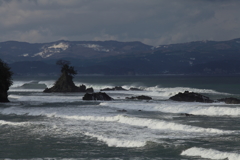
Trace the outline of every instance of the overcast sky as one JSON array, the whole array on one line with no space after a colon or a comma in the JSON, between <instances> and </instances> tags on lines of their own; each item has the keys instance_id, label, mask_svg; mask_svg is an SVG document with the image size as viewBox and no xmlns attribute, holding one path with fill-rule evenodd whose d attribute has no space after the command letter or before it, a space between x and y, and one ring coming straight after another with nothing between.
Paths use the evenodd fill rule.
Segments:
<instances>
[{"instance_id":1,"label":"overcast sky","mask_svg":"<svg viewBox=\"0 0 240 160\"><path fill-rule=\"evenodd\" d=\"M129 41L140 41L146 44L157 46L156 45L204 40L214 40L219 41L240 38L240 0L0 0L0 42L11 40L23 41L32 43L39 42L48 42L60 40L106 40Z\"/></svg>"}]
</instances>

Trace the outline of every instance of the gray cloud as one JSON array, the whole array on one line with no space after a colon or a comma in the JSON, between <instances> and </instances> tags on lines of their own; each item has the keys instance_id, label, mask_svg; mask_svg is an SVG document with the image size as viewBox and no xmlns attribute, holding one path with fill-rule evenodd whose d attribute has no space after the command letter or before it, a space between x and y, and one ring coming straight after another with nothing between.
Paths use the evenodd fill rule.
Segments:
<instances>
[{"instance_id":1,"label":"gray cloud","mask_svg":"<svg viewBox=\"0 0 240 160\"><path fill-rule=\"evenodd\" d=\"M226 40L240 37L240 11L238 6L240 6L240 1L236 0L150 0L87 0L0 0L0 41L14 40L32 42L44 42L55 41L60 39L71 40L108 40L131 41L141 41L147 44L154 45L174 43L178 43L201 40Z\"/></svg>"}]
</instances>

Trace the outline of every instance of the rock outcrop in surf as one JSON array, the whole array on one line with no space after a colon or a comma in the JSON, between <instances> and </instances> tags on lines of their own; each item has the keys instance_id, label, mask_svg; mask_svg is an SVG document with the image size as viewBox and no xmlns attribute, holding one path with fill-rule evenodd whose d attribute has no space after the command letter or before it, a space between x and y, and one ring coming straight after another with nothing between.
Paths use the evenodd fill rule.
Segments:
<instances>
[{"instance_id":1,"label":"rock outcrop in surf","mask_svg":"<svg viewBox=\"0 0 240 160\"><path fill-rule=\"evenodd\" d=\"M225 102L227 104L240 104L240 99L235 98L231 97L227 98L218 99L218 101L223 102Z\"/></svg>"},{"instance_id":2,"label":"rock outcrop in surf","mask_svg":"<svg viewBox=\"0 0 240 160\"><path fill-rule=\"evenodd\" d=\"M112 88L106 88L99 90L102 91L129 91L121 86L116 86ZM135 88L136 87L132 87L128 90L133 91L143 91L143 89Z\"/></svg>"},{"instance_id":3,"label":"rock outcrop in surf","mask_svg":"<svg viewBox=\"0 0 240 160\"><path fill-rule=\"evenodd\" d=\"M204 96L202 95L197 93L186 91L183 93L179 92L179 93L169 98L170 99L176 101L192 102L198 102L211 103L214 101L209 98L210 97Z\"/></svg>"},{"instance_id":4,"label":"rock outcrop in surf","mask_svg":"<svg viewBox=\"0 0 240 160\"><path fill-rule=\"evenodd\" d=\"M96 93L86 93L82 99L85 100L98 100L109 101L114 99L108 95L104 92L100 92Z\"/></svg>"},{"instance_id":5,"label":"rock outcrop in surf","mask_svg":"<svg viewBox=\"0 0 240 160\"><path fill-rule=\"evenodd\" d=\"M6 63L4 63L0 58L0 102L9 102L8 97L8 93L7 93L9 89L9 88L12 84L12 71L11 73L10 69Z\"/></svg>"},{"instance_id":6,"label":"rock outcrop in surf","mask_svg":"<svg viewBox=\"0 0 240 160\"><path fill-rule=\"evenodd\" d=\"M127 91L127 90L120 86L116 86L112 88L106 88L99 90L102 91Z\"/></svg>"},{"instance_id":7,"label":"rock outcrop in surf","mask_svg":"<svg viewBox=\"0 0 240 160\"><path fill-rule=\"evenodd\" d=\"M58 80L55 82L54 86L50 88L46 88L43 92L47 93L56 92L92 92L90 93L94 92L93 88L86 88L85 84L78 87L74 84L73 80L73 76L77 73L72 66L69 66L70 62L61 60L57 62L58 65L62 65L61 73L62 71L62 73Z\"/></svg>"},{"instance_id":8,"label":"rock outcrop in surf","mask_svg":"<svg viewBox=\"0 0 240 160\"><path fill-rule=\"evenodd\" d=\"M135 100L151 100L152 98L148 96L142 95L141 96L137 96L133 97L135 96L130 97L126 97L126 99Z\"/></svg>"}]
</instances>

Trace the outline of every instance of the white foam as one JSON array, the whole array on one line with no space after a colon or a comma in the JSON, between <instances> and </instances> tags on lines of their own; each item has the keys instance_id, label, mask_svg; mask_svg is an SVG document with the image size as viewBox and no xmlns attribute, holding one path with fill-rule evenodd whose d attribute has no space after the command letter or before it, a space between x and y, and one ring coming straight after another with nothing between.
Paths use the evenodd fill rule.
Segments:
<instances>
[{"instance_id":1,"label":"white foam","mask_svg":"<svg viewBox=\"0 0 240 160\"><path fill-rule=\"evenodd\" d=\"M20 101L37 102L45 102L49 103L60 102L73 102L82 101L82 96L75 96L77 95L72 96L68 95L70 96L64 96L58 95L60 96L54 95L54 96L52 95L50 96L46 94L47 95L44 95L40 96L42 95L30 96L24 96L11 94L11 95L7 96L11 99L14 99Z\"/></svg>"},{"instance_id":2,"label":"white foam","mask_svg":"<svg viewBox=\"0 0 240 160\"><path fill-rule=\"evenodd\" d=\"M113 117L107 116L65 116L63 117L68 118L80 120L100 121L115 122L137 126L147 127L151 129L166 130L178 131L187 132L193 132L212 133L217 133L221 134L226 133L233 133L233 131L225 131L217 129L209 128L204 128L186 125L170 122L158 120L143 118L129 117L122 115L119 115L115 116L111 116Z\"/></svg>"},{"instance_id":3,"label":"white foam","mask_svg":"<svg viewBox=\"0 0 240 160\"><path fill-rule=\"evenodd\" d=\"M124 115L108 116L102 116L92 115L84 116L84 112L83 115L78 115L81 110L69 110L71 109L65 110L65 109L60 110L56 108L42 109L39 108L35 109L36 108L30 109L25 109L13 107L10 108L2 109L1 113L4 114L14 114L23 115L25 114L37 116L35 115L43 115L51 117L53 117L51 116L70 119L79 120L91 121L104 122L113 122L136 126L146 127L150 129L154 129L163 131L176 131L194 133L206 134L210 133L219 134L223 134L234 133L234 131L227 131L211 128L205 128L187 125L171 122L160 120L146 118L130 117Z\"/></svg>"},{"instance_id":4,"label":"white foam","mask_svg":"<svg viewBox=\"0 0 240 160\"><path fill-rule=\"evenodd\" d=\"M156 86L152 87L145 88L145 90L157 93L164 97L168 98L177 94L180 92L188 91L192 92L201 93L215 94L230 95L227 93L217 92L217 91L209 89L199 89L195 88L181 87L167 88Z\"/></svg>"},{"instance_id":5,"label":"white foam","mask_svg":"<svg viewBox=\"0 0 240 160\"><path fill-rule=\"evenodd\" d=\"M16 88L10 88L9 91L12 92L43 92L43 89L26 89L18 88L20 89Z\"/></svg>"},{"instance_id":6,"label":"white foam","mask_svg":"<svg viewBox=\"0 0 240 160\"><path fill-rule=\"evenodd\" d=\"M123 88L128 90L131 88L138 88L143 90L141 91L107 91L105 92L112 93L116 93L132 95L144 95L153 97L155 99L168 99L168 98L177 94L180 92L188 91L192 92L210 94L231 95L227 93L218 92L210 89L199 89L195 88L181 87L167 88L158 86L150 87L141 86L137 84L131 84L129 85L124 85L122 86ZM107 88L112 88L116 86L117 85L109 84L101 84L103 85L97 84L84 84L89 87L93 87L95 91L100 91L100 89ZM83 83L77 82L78 83L75 83L79 85Z\"/></svg>"},{"instance_id":7,"label":"white foam","mask_svg":"<svg viewBox=\"0 0 240 160\"><path fill-rule=\"evenodd\" d=\"M177 102L167 101L164 101L160 102L156 102L158 103L152 102L148 102L144 103L136 102L133 103L129 102L112 102L103 102L99 104L102 106L107 106L122 109L124 109L129 110L127 109L135 110L154 111L158 111L170 113L187 113L197 115L218 116L240 116L240 107L232 105L228 105L232 107L227 107L227 105L223 103L219 103L211 104L192 102L193 103L187 102Z\"/></svg>"},{"instance_id":8,"label":"white foam","mask_svg":"<svg viewBox=\"0 0 240 160\"><path fill-rule=\"evenodd\" d=\"M95 90L93 91L97 91L95 92L102 90L100 89L109 88L113 88L114 86L115 85L107 84L93 84L85 83L77 81L75 82L74 82L76 86L79 86L83 84L86 85L87 88L91 87Z\"/></svg>"},{"instance_id":9,"label":"white foam","mask_svg":"<svg viewBox=\"0 0 240 160\"><path fill-rule=\"evenodd\" d=\"M203 158L216 159L218 160L223 159L221 160L228 158L227 160L240 160L240 154L238 153L223 152L212 149L207 149L194 147L189 149L188 149L182 152L181 155L188 156L199 156Z\"/></svg>"},{"instance_id":10,"label":"white foam","mask_svg":"<svg viewBox=\"0 0 240 160\"><path fill-rule=\"evenodd\" d=\"M15 126L28 124L29 123L23 122L10 122L2 120L0 120L0 125L11 125Z\"/></svg>"},{"instance_id":11,"label":"white foam","mask_svg":"<svg viewBox=\"0 0 240 160\"><path fill-rule=\"evenodd\" d=\"M88 136L94 137L98 139L100 141L101 141L105 142L108 146L113 147L130 147L128 148L133 147L141 147L146 145L146 141L131 140L121 139L116 138L106 137L102 135L93 134L91 133L85 132L84 134Z\"/></svg>"}]
</instances>

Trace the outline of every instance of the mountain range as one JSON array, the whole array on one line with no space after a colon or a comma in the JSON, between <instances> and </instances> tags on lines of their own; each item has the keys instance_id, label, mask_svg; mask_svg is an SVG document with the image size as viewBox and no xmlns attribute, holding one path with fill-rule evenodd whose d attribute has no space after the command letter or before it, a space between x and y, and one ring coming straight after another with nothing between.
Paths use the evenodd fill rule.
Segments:
<instances>
[{"instance_id":1,"label":"mountain range","mask_svg":"<svg viewBox=\"0 0 240 160\"><path fill-rule=\"evenodd\" d=\"M199 41L184 43L154 46L147 45L140 42L129 42L107 41L68 41L62 40L54 42L44 43L32 43L12 41L0 42L0 58L4 61L8 63L15 75L51 75L58 74L60 69L56 64L57 60L61 59L70 61L72 66L77 70L79 74L91 74L114 75L138 75L161 74L208 74L212 75L219 74L236 74L240 73L240 39L232 39L234 40L222 41Z\"/></svg>"}]
</instances>

